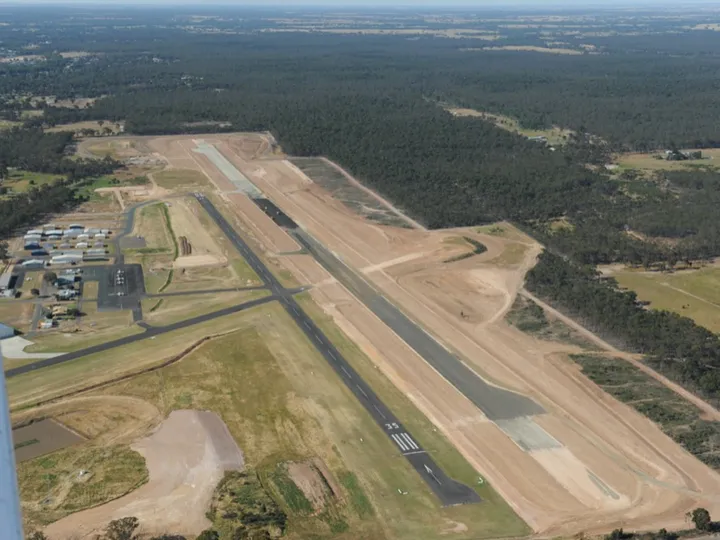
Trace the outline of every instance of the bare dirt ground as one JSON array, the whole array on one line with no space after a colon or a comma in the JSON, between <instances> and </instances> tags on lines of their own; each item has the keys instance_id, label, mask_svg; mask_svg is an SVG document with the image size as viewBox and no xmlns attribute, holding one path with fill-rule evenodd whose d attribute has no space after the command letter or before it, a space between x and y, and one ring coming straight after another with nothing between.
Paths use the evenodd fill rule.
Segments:
<instances>
[{"instance_id":1,"label":"bare dirt ground","mask_svg":"<svg viewBox=\"0 0 720 540\"><path fill-rule=\"evenodd\" d=\"M236 189L204 156L193 152L193 137L162 137L146 140L149 149L167 160L172 167L201 170L237 209L237 215L267 251L266 255L286 268L302 285L312 285L311 296L389 379L413 401L536 532L547 536L605 532L618 527L629 529L685 528L685 513L699 505L720 513L720 476L675 444L647 419L604 393L585 377L565 353L578 350L566 345L540 341L506 325L503 319L522 286L525 273L534 263L541 246L504 223L498 230L460 229L433 231L394 228L365 221L268 150L267 135L203 135L204 140L212 144L281 209L355 270L362 272L371 283L486 380L534 398L548 413L535 417L532 429L554 444L523 449L507 434L526 428L502 426L486 418L481 411L455 389L306 254L282 255L286 235L270 220L254 211L242 197L232 194ZM475 238L487 247L487 252L454 262L447 261L470 250L464 236Z\"/></svg>"},{"instance_id":2,"label":"bare dirt ground","mask_svg":"<svg viewBox=\"0 0 720 540\"><path fill-rule=\"evenodd\" d=\"M197 212L201 210L194 199L174 199L167 204L172 226L176 238L186 237L193 251L190 255L180 256L174 261L174 267L179 268L205 266L215 266L227 264L227 258L223 256L222 252L212 237L197 218Z\"/></svg>"},{"instance_id":3,"label":"bare dirt ground","mask_svg":"<svg viewBox=\"0 0 720 540\"><path fill-rule=\"evenodd\" d=\"M71 515L47 527L46 532L50 538L65 539L91 538L102 530L109 521L128 516L136 516L142 524L142 532L161 534L171 530L176 534L196 535L211 524L205 516L215 486L227 470L240 470L244 467L243 456L222 420L213 412L182 410L172 412L154 433L131 446L145 458L150 476L148 483L128 495L104 505Z\"/></svg>"}]
</instances>

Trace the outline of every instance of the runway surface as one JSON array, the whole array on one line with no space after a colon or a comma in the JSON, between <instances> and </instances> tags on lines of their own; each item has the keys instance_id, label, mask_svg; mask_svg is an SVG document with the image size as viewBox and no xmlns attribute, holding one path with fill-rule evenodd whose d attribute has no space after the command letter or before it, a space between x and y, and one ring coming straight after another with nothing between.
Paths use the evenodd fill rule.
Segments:
<instances>
[{"instance_id":1,"label":"runway surface","mask_svg":"<svg viewBox=\"0 0 720 540\"><path fill-rule=\"evenodd\" d=\"M449 478L405 428L401 423L343 357L322 331L302 309L292 297L292 291L286 290L208 199L201 195L197 195L197 199L223 232L243 256L249 265L270 289L296 323L386 434L439 498L444 506L481 502L480 498L474 490Z\"/></svg>"},{"instance_id":2,"label":"runway surface","mask_svg":"<svg viewBox=\"0 0 720 540\"><path fill-rule=\"evenodd\" d=\"M545 412L543 408L531 399L511 391L487 383L465 364L441 345L373 288L370 284L304 231L298 229L290 232L303 248L313 255L320 264L437 371L481 410L490 420L504 420L540 414Z\"/></svg>"},{"instance_id":3,"label":"runway surface","mask_svg":"<svg viewBox=\"0 0 720 540\"><path fill-rule=\"evenodd\" d=\"M269 296L161 327L145 326L146 331L141 334L126 337L88 348L35 362L5 371L5 377L10 378L42 368L57 365L89 355L98 353L238 312L273 301L279 301L298 326L338 375L392 442L428 485L444 506L477 503L482 500L473 489L448 477L429 455L344 358L322 331L302 309L292 297L303 289L286 289L281 284L209 200L202 195L196 194L197 199L263 282L264 286L272 292Z\"/></svg>"},{"instance_id":4,"label":"runway surface","mask_svg":"<svg viewBox=\"0 0 720 540\"><path fill-rule=\"evenodd\" d=\"M164 326L156 327L147 327L146 332L122 338L73 352L21 366L5 371L5 377L9 378L42 368L56 365L101 352L157 336L169 332L209 321L221 317L239 312L278 299L272 296L268 296L240 304Z\"/></svg>"}]
</instances>

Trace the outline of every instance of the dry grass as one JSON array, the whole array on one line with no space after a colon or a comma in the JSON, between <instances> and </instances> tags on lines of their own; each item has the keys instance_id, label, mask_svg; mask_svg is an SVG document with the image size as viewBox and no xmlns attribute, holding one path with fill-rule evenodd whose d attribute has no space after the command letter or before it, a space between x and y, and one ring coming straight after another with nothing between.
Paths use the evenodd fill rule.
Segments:
<instances>
[{"instance_id":1,"label":"dry grass","mask_svg":"<svg viewBox=\"0 0 720 540\"><path fill-rule=\"evenodd\" d=\"M664 159L659 159L653 156L665 157L660 153L632 153L617 155L614 160L621 169L634 169L650 171L663 170L691 170L697 167L720 167L720 149L702 149L703 158L698 160L674 161L668 161Z\"/></svg>"},{"instance_id":2,"label":"dry grass","mask_svg":"<svg viewBox=\"0 0 720 540\"><path fill-rule=\"evenodd\" d=\"M266 296L270 293L262 291L255 291L235 292L211 294L201 294L163 298L162 303L158 303L159 299L155 298L143 301L144 320L153 325L165 325L240 304L254 299ZM154 305L159 305L156 309L150 311Z\"/></svg>"},{"instance_id":3,"label":"dry grass","mask_svg":"<svg viewBox=\"0 0 720 540\"><path fill-rule=\"evenodd\" d=\"M148 475L144 459L136 452L125 446L114 446L98 447L91 444L84 444L79 447L73 447L61 450L49 455L20 463L17 467L24 521L27 528L49 524L71 513L107 502L125 494L147 481ZM80 476L80 471L87 471L84 475Z\"/></svg>"},{"instance_id":4,"label":"dry grass","mask_svg":"<svg viewBox=\"0 0 720 540\"><path fill-rule=\"evenodd\" d=\"M196 191L199 189L212 187L212 185L206 176L199 171L188 169L170 169L153 174L153 176L158 186L167 189L175 191Z\"/></svg>"},{"instance_id":5,"label":"dry grass","mask_svg":"<svg viewBox=\"0 0 720 540\"><path fill-rule=\"evenodd\" d=\"M101 124L99 121L83 121L85 122L80 122L64 124L60 124L47 129L46 131L51 132L68 131L79 132L83 130L92 130L99 134L117 134L121 132L122 123L115 123L110 121L106 121Z\"/></svg>"},{"instance_id":6,"label":"dry grass","mask_svg":"<svg viewBox=\"0 0 720 540\"><path fill-rule=\"evenodd\" d=\"M555 126L549 129L543 130L531 130L522 127L517 120L510 117L466 108L446 107L445 110L458 117L476 117L489 122L500 128L528 137L537 137L542 136L547 138L548 144L555 145L565 144L573 133L571 130L562 128Z\"/></svg>"},{"instance_id":7,"label":"dry grass","mask_svg":"<svg viewBox=\"0 0 720 540\"><path fill-rule=\"evenodd\" d=\"M696 323L705 327L714 332L720 332L720 268L714 267L708 267L698 270L677 272L672 274L657 272L647 272L631 270L623 270L612 274L618 281L620 285L636 292L640 300L650 302L650 308L668 310L693 319Z\"/></svg>"},{"instance_id":8,"label":"dry grass","mask_svg":"<svg viewBox=\"0 0 720 540\"><path fill-rule=\"evenodd\" d=\"M347 538L373 540L383 538L416 539L444 538L449 520L463 523L468 529L452 537L463 539L525 534L526 528L488 486L483 487L484 504L470 507L441 508L417 474L398 452L278 304L264 307L252 326L205 344L182 361L162 370L102 390L103 394L133 396L152 403L165 414L172 410L190 407L215 411L220 415L244 452L247 464L264 474L274 471L278 463L320 457L342 484L347 504L334 500L332 523L344 522ZM424 436L423 442L452 474L463 477L461 471L476 479L474 473L446 440L434 431L428 421L385 379L373 370L367 358L328 321L322 320L323 326L332 331L331 338L358 362L382 389L383 397L399 410L402 420ZM327 516L314 516L290 511L289 538L328 538L334 535Z\"/></svg>"}]
</instances>

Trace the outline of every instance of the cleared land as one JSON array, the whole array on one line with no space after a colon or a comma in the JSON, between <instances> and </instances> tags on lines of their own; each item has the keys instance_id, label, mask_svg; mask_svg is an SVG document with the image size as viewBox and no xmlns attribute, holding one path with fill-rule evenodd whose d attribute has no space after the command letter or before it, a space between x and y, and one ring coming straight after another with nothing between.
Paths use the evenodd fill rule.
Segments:
<instances>
[{"instance_id":1,"label":"cleared land","mask_svg":"<svg viewBox=\"0 0 720 540\"><path fill-rule=\"evenodd\" d=\"M195 199L188 198L186 199L176 199L171 202L167 203L169 215L172 225L173 232L179 243L184 237L185 241L180 245L181 251L173 264L174 268L183 268L203 266L219 266L227 264L227 258L223 256L220 248L209 233L203 226L197 216L200 212L204 212Z\"/></svg>"},{"instance_id":2,"label":"cleared land","mask_svg":"<svg viewBox=\"0 0 720 540\"><path fill-rule=\"evenodd\" d=\"M133 515L142 522L144 531L178 531L197 534L210 525L204 514L216 484L227 470L243 469L242 455L223 422L216 414L205 411L180 410L172 412L154 433L132 445L133 450L142 455L149 471L149 480L145 485L123 497L101 506L74 514L51 525L46 530L49 536L59 538L88 535L102 530L110 520Z\"/></svg>"},{"instance_id":3,"label":"cleared land","mask_svg":"<svg viewBox=\"0 0 720 540\"><path fill-rule=\"evenodd\" d=\"M714 332L720 332L720 268L710 266L695 270L683 270L672 273L652 272L621 268L605 268L605 273L615 278L621 286L635 292L641 301L649 302L649 308L671 311L690 318Z\"/></svg>"},{"instance_id":4,"label":"cleared land","mask_svg":"<svg viewBox=\"0 0 720 540\"><path fill-rule=\"evenodd\" d=\"M122 132L123 123L116 123L108 121L101 122L99 121L83 121L85 122L80 122L57 125L46 129L49 132L72 131L78 134L84 134L91 131L98 135L114 135Z\"/></svg>"},{"instance_id":5,"label":"cleared land","mask_svg":"<svg viewBox=\"0 0 720 540\"><path fill-rule=\"evenodd\" d=\"M453 107L446 107L445 109L454 116L461 117L476 117L492 123L498 127L528 137L545 137L550 145L560 145L566 143L572 134L571 130L561 128L556 126L550 129L542 130L534 130L523 128L516 119L506 116L480 111L473 109Z\"/></svg>"},{"instance_id":6,"label":"cleared land","mask_svg":"<svg viewBox=\"0 0 720 540\"><path fill-rule=\"evenodd\" d=\"M660 152L652 153L633 153L621 154L615 157L616 164L622 169L632 169L644 171L671 170L692 170L693 168L702 167L715 168L720 167L720 149L702 149L702 159L685 160L681 161L669 161L664 158L664 153Z\"/></svg>"},{"instance_id":7,"label":"cleared land","mask_svg":"<svg viewBox=\"0 0 720 540\"><path fill-rule=\"evenodd\" d=\"M715 505L707 495L716 492L719 482L717 475L683 450L644 417L608 397L572 366L555 360L556 353L571 350L569 345L539 341L502 322L521 286L524 272L532 265L539 248L528 238L510 240L505 234L482 234L472 230L435 231L397 229L367 222L281 160L249 159L233 150L234 135L214 135L205 137L270 199L313 236L372 282L386 297L391 299L488 380L530 396L549 412L527 424L498 425L491 422L428 367L426 363L377 320L306 255L278 256L277 260L291 271L300 283L313 283L312 297L363 350L389 379L421 409L484 477L489 480L535 530L547 534L573 534L579 532L603 532L619 526L630 528L684 528L684 513L700 504ZM165 156L177 167L197 166L206 172L220 191L236 190L205 158L191 152L195 144L186 137L152 139L148 145ZM468 251L447 238L469 236L488 247L485 253L451 263L445 261ZM527 446L528 429L540 437L541 447Z\"/></svg>"},{"instance_id":8,"label":"cleared land","mask_svg":"<svg viewBox=\"0 0 720 540\"><path fill-rule=\"evenodd\" d=\"M381 203L379 199L363 187L344 174L339 168L322 158L296 158L289 161L313 181L324 188L336 199L340 201L354 211L370 220L381 224L399 227L409 227L408 219L399 215L389 206Z\"/></svg>"},{"instance_id":9,"label":"cleared land","mask_svg":"<svg viewBox=\"0 0 720 540\"><path fill-rule=\"evenodd\" d=\"M507 325L504 321L541 247L505 223L487 228L437 231L381 225L357 214L288 162L276 158L266 135L203 135L204 139L298 224L477 372L484 380L530 397L548 413L532 417L492 421L445 380L306 253L284 254L279 245L287 242L273 222L253 214L243 200L226 202L238 188L203 155L192 151L197 147L191 136L144 138L133 144L148 156L161 156L172 168L202 172L220 194L207 196L263 250L272 269L303 285L312 285L309 295L322 311L305 306L321 323L339 327L352 343L362 354L349 361L378 388L382 398L421 419L404 422L428 422L418 437L425 447L434 448L438 437L455 447L469 464L453 468L455 458L436 456L439 464L468 484L478 472L535 531L548 536L606 532L615 528L684 528L684 513L700 505L717 514L720 508L713 495L720 485L720 477L677 445L657 426L597 388L565 355L579 350L576 345L540 340ZM13 406L25 405L78 387L77 376L82 372L85 384L157 364L210 333L222 333L244 327L242 339L218 338L225 349L186 377L182 392L170 393L167 374L184 368L209 342L180 362L119 385L122 391L149 401L162 410L195 407L218 411L254 468L277 471L278 464L320 456L337 479L345 468L357 475L378 519L364 519L339 504L339 516L356 538L433 537L454 529L460 538L524 534L509 513L495 509L482 520L476 521L486 506L439 510L418 477L398 459L383 473L387 455L373 452L391 442L366 436L375 426L354 432L366 419L356 402L331 400L348 392L328 377L326 385L316 379L329 369L324 363L313 364L316 354L303 339L283 350L297 328L266 329L281 322L285 312L266 314L280 306L269 305L182 331L182 338L172 333L118 350L10 379L9 389ZM222 394L204 385L212 384L213 364L236 366L245 353L227 347L247 347L254 343L270 349L278 363L269 362L259 348L254 351L264 368L242 365L242 377L223 369L216 379L226 386L254 384ZM296 532L322 535L339 530L335 520L309 519L298 505L283 497ZM312 414L315 424L298 423L255 409L252 416L263 426L230 418L267 402ZM211 233L234 269L244 262L231 260L228 245ZM206 404L225 399L222 411ZM290 386L285 388L275 368L281 370ZM257 397L258 387L274 390ZM274 392L294 397L283 402ZM282 433L268 434L269 423ZM473 254L475 242L486 250ZM336 446L341 452L318 451ZM260 332L256 342L248 332ZM262 385L263 376L274 384Z\"/></svg>"}]
</instances>

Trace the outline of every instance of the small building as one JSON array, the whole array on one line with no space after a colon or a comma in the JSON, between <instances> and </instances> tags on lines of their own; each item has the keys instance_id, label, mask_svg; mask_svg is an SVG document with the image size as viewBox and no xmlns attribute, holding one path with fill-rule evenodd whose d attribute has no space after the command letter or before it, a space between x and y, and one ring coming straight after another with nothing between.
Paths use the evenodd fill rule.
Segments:
<instances>
[{"instance_id":1,"label":"small building","mask_svg":"<svg viewBox=\"0 0 720 540\"><path fill-rule=\"evenodd\" d=\"M78 234L76 238L80 241L89 240L90 236L88 234L82 233L83 234Z\"/></svg>"},{"instance_id":2,"label":"small building","mask_svg":"<svg viewBox=\"0 0 720 540\"><path fill-rule=\"evenodd\" d=\"M85 228L84 231L86 234L93 235L101 232L101 230L97 228Z\"/></svg>"},{"instance_id":3,"label":"small building","mask_svg":"<svg viewBox=\"0 0 720 540\"><path fill-rule=\"evenodd\" d=\"M50 263L53 264L76 264L82 262L83 258L82 255L68 254L64 254L60 255L56 255L52 257Z\"/></svg>"},{"instance_id":4,"label":"small building","mask_svg":"<svg viewBox=\"0 0 720 540\"><path fill-rule=\"evenodd\" d=\"M61 229L51 229L46 231L45 230L45 235L50 236L62 236L65 232Z\"/></svg>"},{"instance_id":5,"label":"small building","mask_svg":"<svg viewBox=\"0 0 720 540\"><path fill-rule=\"evenodd\" d=\"M12 337L15 335L15 330L11 327L0 323L0 340Z\"/></svg>"},{"instance_id":6,"label":"small building","mask_svg":"<svg viewBox=\"0 0 720 540\"><path fill-rule=\"evenodd\" d=\"M43 234L43 230L39 229L32 229L27 232L27 235L41 235Z\"/></svg>"},{"instance_id":7,"label":"small building","mask_svg":"<svg viewBox=\"0 0 720 540\"><path fill-rule=\"evenodd\" d=\"M52 329L56 324L56 322L52 319L44 319L46 320L42 320L39 324L39 328L42 329Z\"/></svg>"},{"instance_id":8,"label":"small building","mask_svg":"<svg viewBox=\"0 0 720 540\"><path fill-rule=\"evenodd\" d=\"M82 234L82 230L78 229L73 229L75 230L67 230L62 233L62 236L66 238L72 238L76 237L81 234Z\"/></svg>"},{"instance_id":9,"label":"small building","mask_svg":"<svg viewBox=\"0 0 720 540\"><path fill-rule=\"evenodd\" d=\"M64 289L57 292L55 296L59 300L68 300L75 299L78 295L78 291L73 289Z\"/></svg>"},{"instance_id":10,"label":"small building","mask_svg":"<svg viewBox=\"0 0 720 540\"><path fill-rule=\"evenodd\" d=\"M48 252L44 249L39 249L35 250L32 250L31 252L31 256L47 256L48 254Z\"/></svg>"},{"instance_id":11,"label":"small building","mask_svg":"<svg viewBox=\"0 0 720 540\"><path fill-rule=\"evenodd\" d=\"M94 240L104 240L106 239L106 235L102 233L98 233L94 235Z\"/></svg>"},{"instance_id":12,"label":"small building","mask_svg":"<svg viewBox=\"0 0 720 540\"><path fill-rule=\"evenodd\" d=\"M40 267L44 266L44 261L40 259L32 259L24 261L20 264L24 268L33 268Z\"/></svg>"},{"instance_id":13,"label":"small building","mask_svg":"<svg viewBox=\"0 0 720 540\"><path fill-rule=\"evenodd\" d=\"M77 249L87 249L89 246L88 242L78 242L75 247Z\"/></svg>"},{"instance_id":14,"label":"small building","mask_svg":"<svg viewBox=\"0 0 720 540\"><path fill-rule=\"evenodd\" d=\"M42 237L42 235L38 234L27 234L23 237L26 242L33 241L41 241Z\"/></svg>"},{"instance_id":15,"label":"small building","mask_svg":"<svg viewBox=\"0 0 720 540\"><path fill-rule=\"evenodd\" d=\"M80 224L70 224L68 227L69 230L75 230L79 229L83 230L85 229L84 225Z\"/></svg>"},{"instance_id":16,"label":"small building","mask_svg":"<svg viewBox=\"0 0 720 540\"><path fill-rule=\"evenodd\" d=\"M24 244L24 250L30 251L34 250L41 249L41 245L37 242L30 242Z\"/></svg>"}]
</instances>

